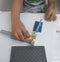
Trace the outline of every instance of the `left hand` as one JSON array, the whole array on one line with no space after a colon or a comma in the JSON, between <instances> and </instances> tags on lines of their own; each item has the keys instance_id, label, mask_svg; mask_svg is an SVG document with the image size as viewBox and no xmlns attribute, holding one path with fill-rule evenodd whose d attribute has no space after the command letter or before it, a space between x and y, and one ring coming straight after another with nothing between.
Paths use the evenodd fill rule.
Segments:
<instances>
[{"instance_id":1,"label":"left hand","mask_svg":"<svg viewBox=\"0 0 60 62\"><path fill-rule=\"evenodd\" d=\"M56 13L55 8L54 8L51 6L49 6L47 10L45 18L47 21L51 21L51 20L55 21L57 17L56 18Z\"/></svg>"}]
</instances>

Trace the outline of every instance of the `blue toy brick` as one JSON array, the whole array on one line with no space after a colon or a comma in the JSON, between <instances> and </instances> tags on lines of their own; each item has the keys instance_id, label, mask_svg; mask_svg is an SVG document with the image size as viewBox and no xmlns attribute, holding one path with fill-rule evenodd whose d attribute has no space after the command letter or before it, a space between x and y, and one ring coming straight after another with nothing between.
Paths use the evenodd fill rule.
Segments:
<instances>
[{"instance_id":1,"label":"blue toy brick","mask_svg":"<svg viewBox=\"0 0 60 62\"><path fill-rule=\"evenodd\" d=\"M39 27L38 32L42 32L42 28L43 22L41 22L41 26Z\"/></svg>"},{"instance_id":2,"label":"blue toy brick","mask_svg":"<svg viewBox=\"0 0 60 62\"><path fill-rule=\"evenodd\" d=\"M34 26L33 31L37 31L36 30L40 22L39 21L35 21L35 22ZM42 23L41 21L41 26L40 24L39 28L37 32L42 32L43 21Z\"/></svg>"},{"instance_id":3,"label":"blue toy brick","mask_svg":"<svg viewBox=\"0 0 60 62\"><path fill-rule=\"evenodd\" d=\"M36 31L37 28L39 23L40 22L36 21L35 22L34 26L33 31Z\"/></svg>"}]
</instances>

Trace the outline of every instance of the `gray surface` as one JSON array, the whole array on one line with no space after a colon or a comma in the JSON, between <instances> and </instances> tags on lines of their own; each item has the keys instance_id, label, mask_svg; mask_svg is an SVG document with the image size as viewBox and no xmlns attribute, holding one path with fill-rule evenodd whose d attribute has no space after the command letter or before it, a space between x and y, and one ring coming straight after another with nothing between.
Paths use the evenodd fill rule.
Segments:
<instances>
[{"instance_id":1,"label":"gray surface","mask_svg":"<svg viewBox=\"0 0 60 62\"><path fill-rule=\"evenodd\" d=\"M0 0L0 11L10 11L11 10L12 0Z\"/></svg>"},{"instance_id":2,"label":"gray surface","mask_svg":"<svg viewBox=\"0 0 60 62\"><path fill-rule=\"evenodd\" d=\"M10 62L47 62L45 52L45 50L43 46L27 46L29 47L26 46L24 47L12 47L11 59Z\"/></svg>"}]
</instances>

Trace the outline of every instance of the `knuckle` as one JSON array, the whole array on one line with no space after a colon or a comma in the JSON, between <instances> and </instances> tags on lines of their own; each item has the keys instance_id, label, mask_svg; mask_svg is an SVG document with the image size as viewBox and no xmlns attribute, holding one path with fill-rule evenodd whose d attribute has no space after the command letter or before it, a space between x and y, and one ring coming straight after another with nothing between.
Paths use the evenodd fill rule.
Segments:
<instances>
[{"instance_id":1,"label":"knuckle","mask_svg":"<svg viewBox=\"0 0 60 62\"><path fill-rule=\"evenodd\" d=\"M22 41L24 41L24 39L22 38L19 39Z\"/></svg>"},{"instance_id":2,"label":"knuckle","mask_svg":"<svg viewBox=\"0 0 60 62\"><path fill-rule=\"evenodd\" d=\"M27 33L29 31L25 30L24 29L24 33Z\"/></svg>"}]
</instances>

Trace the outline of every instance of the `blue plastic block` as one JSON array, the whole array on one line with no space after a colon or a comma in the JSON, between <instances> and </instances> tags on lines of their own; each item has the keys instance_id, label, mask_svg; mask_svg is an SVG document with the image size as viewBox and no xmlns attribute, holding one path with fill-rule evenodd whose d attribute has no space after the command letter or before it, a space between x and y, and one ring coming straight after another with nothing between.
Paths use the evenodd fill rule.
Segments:
<instances>
[{"instance_id":1,"label":"blue plastic block","mask_svg":"<svg viewBox=\"0 0 60 62\"><path fill-rule=\"evenodd\" d=\"M37 32L42 32L42 30L43 22L35 21L35 22L34 26L33 31ZM36 31L36 30L38 26L40 22L42 24L40 25L38 30Z\"/></svg>"}]
</instances>

